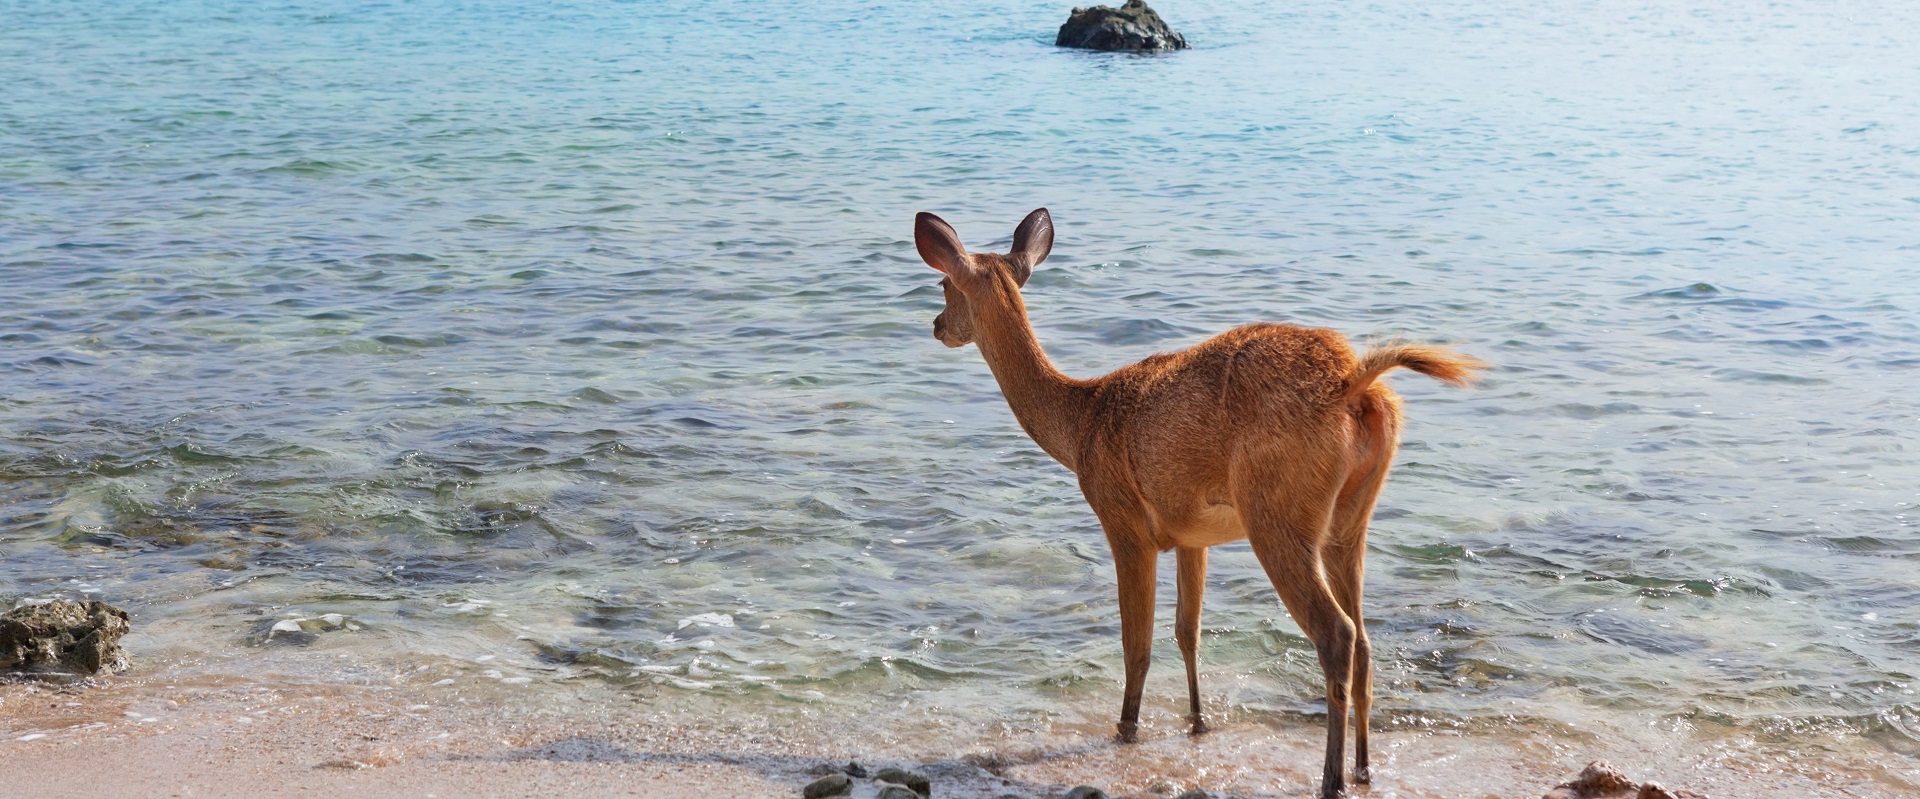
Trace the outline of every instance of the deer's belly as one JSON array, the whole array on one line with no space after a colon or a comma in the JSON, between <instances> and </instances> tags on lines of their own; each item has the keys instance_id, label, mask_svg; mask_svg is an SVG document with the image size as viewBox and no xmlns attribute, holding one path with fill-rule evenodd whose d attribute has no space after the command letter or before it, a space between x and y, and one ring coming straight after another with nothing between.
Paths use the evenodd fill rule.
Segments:
<instances>
[{"instance_id":1,"label":"deer's belly","mask_svg":"<svg viewBox=\"0 0 1920 799\"><path fill-rule=\"evenodd\" d=\"M1245 539L1247 534L1239 515L1232 505L1224 503L1216 503L1202 506L1177 523L1168 525L1162 536L1162 549L1207 547Z\"/></svg>"}]
</instances>

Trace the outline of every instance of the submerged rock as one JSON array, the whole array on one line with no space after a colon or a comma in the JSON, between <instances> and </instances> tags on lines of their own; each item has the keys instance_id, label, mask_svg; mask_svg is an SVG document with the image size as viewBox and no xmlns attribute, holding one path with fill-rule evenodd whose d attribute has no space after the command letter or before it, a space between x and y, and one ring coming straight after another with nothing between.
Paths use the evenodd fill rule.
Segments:
<instances>
[{"instance_id":1,"label":"submerged rock","mask_svg":"<svg viewBox=\"0 0 1920 799\"><path fill-rule=\"evenodd\" d=\"M882 781L875 799L920 799L921 795L903 785Z\"/></svg>"},{"instance_id":2,"label":"submerged rock","mask_svg":"<svg viewBox=\"0 0 1920 799\"><path fill-rule=\"evenodd\" d=\"M1605 761L1593 761L1574 780L1561 784L1545 795L1544 799L1704 799L1702 795L1686 791L1672 792L1653 782L1638 784Z\"/></svg>"},{"instance_id":3,"label":"submerged rock","mask_svg":"<svg viewBox=\"0 0 1920 799\"><path fill-rule=\"evenodd\" d=\"M277 620L265 626L263 641L269 644L289 644L303 646L311 644L322 634L341 630L358 632L364 627L355 620L342 614L329 613L309 618L290 618Z\"/></svg>"},{"instance_id":4,"label":"submerged rock","mask_svg":"<svg viewBox=\"0 0 1920 799\"><path fill-rule=\"evenodd\" d=\"M1188 49L1184 37L1174 31L1142 0L1129 0L1118 9L1105 6L1073 9L1068 21L1060 27L1055 46L1111 51L1154 51Z\"/></svg>"},{"instance_id":5,"label":"submerged rock","mask_svg":"<svg viewBox=\"0 0 1920 799\"><path fill-rule=\"evenodd\" d=\"M120 639L130 628L130 615L117 607L95 600L79 602L65 600L20 607L0 615L0 670L43 675L91 675L103 670L118 672L129 668L130 660L119 644Z\"/></svg>"},{"instance_id":6,"label":"submerged rock","mask_svg":"<svg viewBox=\"0 0 1920 799\"><path fill-rule=\"evenodd\" d=\"M850 793L852 788L852 781L846 774L832 774L821 778L807 785L803 790L803 799L818 799Z\"/></svg>"},{"instance_id":7,"label":"submerged rock","mask_svg":"<svg viewBox=\"0 0 1920 799\"><path fill-rule=\"evenodd\" d=\"M1071 789L1064 795L1064 799L1109 799L1108 795L1100 789L1090 786L1082 785Z\"/></svg>"}]
</instances>

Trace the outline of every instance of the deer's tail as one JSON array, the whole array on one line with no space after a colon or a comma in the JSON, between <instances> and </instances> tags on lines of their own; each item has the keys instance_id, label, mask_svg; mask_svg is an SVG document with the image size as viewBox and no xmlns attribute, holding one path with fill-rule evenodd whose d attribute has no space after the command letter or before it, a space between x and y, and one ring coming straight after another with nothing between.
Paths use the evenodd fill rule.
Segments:
<instances>
[{"instance_id":1,"label":"deer's tail","mask_svg":"<svg viewBox=\"0 0 1920 799\"><path fill-rule=\"evenodd\" d=\"M1344 399L1349 405L1358 401L1381 375L1395 367L1403 367L1457 386L1471 386L1478 381L1477 372L1487 367L1485 362L1439 346L1408 344L1389 344L1369 348L1357 361L1348 379Z\"/></svg>"}]
</instances>

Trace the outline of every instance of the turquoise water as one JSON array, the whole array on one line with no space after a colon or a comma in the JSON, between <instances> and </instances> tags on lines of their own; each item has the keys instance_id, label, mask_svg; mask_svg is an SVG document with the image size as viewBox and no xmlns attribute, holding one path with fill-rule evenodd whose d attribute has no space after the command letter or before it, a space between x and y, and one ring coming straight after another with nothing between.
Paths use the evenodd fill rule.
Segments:
<instances>
[{"instance_id":1,"label":"turquoise water","mask_svg":"<svg viewBox=\"0 0 1920 799\"><path fill-rule=\"evenodd\" d=\"M648 700L925 706L977 724L1108 718L1117 705L1118 627L1103 541L1071 478L1021 434L974 349L946 350L929 335L941 298L909 240L915 211L942 213L975 249L1003 247L1028 209L1050 207L1059 241L1026 290L1038 332L1064 370L1085 377L1255 319L1448 342L1498 365L1477 393L1398 376L1411 422L1373 529L1367 613L1379 664L1382 722L1700 728L1791 748L1812 733L1920 753L1920 488L1920 107L1915 8L1862 2L1684 10L1657 3L1297 4L1268 16L1234 3L1167 3L1158 8L1197 48L1159 58L1058 51L1049 42L1066 9L1037 4L7 3L0 16L0 602L97 595L134 610L143 665L185 671L286 669L407 680L385 664L430 657L531 692L607 680ZM1207 698L1230 720L1314 712L1318 666L1243 544L1216 549L1202 654ZM1178 725L1178 662L1167 630L1150 690L1149 724ZM360 629L276 636L275 621L343 613Z\"/></svg>"}]
</instances>

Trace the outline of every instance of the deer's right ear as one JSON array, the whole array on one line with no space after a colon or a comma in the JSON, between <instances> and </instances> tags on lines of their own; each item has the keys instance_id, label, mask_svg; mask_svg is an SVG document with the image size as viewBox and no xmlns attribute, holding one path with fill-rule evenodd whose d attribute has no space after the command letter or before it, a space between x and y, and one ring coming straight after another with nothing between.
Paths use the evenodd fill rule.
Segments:
<instances>
[{"instance_id":1,"label":"deer's right ear","mask_svg":"<svg viewBox=\"0 0 1920 799\"><path fill-rule=\"evenodd\" d=\"M946 222L934 214L922 212L916 216L915 231L915 243L920 256L933 268L949 275L957 275L968 266L967 255L956 231Z\"/></svg>"},{"instance_id":2,"label":"deer's right ear","mask_svg":"<svg viewBox=\"0 0 1920 799\"><path fill-rule=\"evenodd\" d=\"M1049 211L1043 207L1033 211L1017 226L1013 239L1011 256L1029 272L1043 262L1050 252L1054 238L1054 231Z\"/></svg>"}]
</instances>

